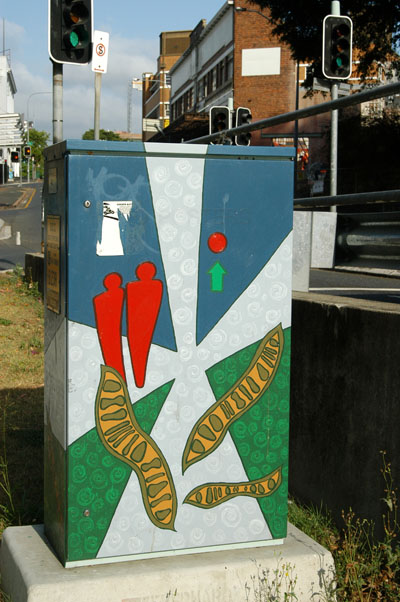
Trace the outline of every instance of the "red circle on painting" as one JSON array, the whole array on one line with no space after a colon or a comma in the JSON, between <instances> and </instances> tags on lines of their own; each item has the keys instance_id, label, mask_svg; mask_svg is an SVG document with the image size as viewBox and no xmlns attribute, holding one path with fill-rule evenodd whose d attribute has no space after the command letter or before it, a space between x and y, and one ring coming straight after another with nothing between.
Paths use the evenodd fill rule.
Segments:
<instances>
[{"instance_id":1,"label":"red circle on painting","mask_svg":"<svg viewBox=\"0 0 400 602\"><path fill-rule=\"evenodd\" d=\"M223 233L219 232L214 232L216 233L211 234L208 239L208 245L210 250L215 253L219 253L225 250L227 246L227 239L225 235Z\"/></svg>"}]
</instances>

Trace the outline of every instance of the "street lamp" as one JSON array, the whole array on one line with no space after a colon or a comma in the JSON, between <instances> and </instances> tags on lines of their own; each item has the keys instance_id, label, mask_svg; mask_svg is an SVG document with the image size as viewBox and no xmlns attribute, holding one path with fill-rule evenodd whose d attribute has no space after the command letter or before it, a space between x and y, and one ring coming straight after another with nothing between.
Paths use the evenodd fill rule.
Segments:
<instances>
[{"instance_id":1,"label":"street lamp","mask_svg":"<svg viewBox=\"0 0 400 602\"><path fill-rule=\"evenodd\" d=\"M251 12L259 14L261 16L270 22L272 22L271 18L263 14L262 12L255 9L251 9L237 6L235 9L236 12Z\"/></svg>"},{"instance_id":2,"label":"street lamp","mask_svg":"<svg viewBox=\"0 0 400 602\"><path fill-rule=\"evenodd\" d=\"M30 139L29 134L30 130L29 109L29 105L31 97L37 95L47 94L51 94L51 91L45 91L41 92L38 92L32 93L28 96L27 103L27 142L29 146ZM27 181L29 184L30 180L30 174L29 176L30 168L30 158L28 155L27 176ZM21 172L21 179L22 177L22 170Z\"/></svg>"}]
</instances>

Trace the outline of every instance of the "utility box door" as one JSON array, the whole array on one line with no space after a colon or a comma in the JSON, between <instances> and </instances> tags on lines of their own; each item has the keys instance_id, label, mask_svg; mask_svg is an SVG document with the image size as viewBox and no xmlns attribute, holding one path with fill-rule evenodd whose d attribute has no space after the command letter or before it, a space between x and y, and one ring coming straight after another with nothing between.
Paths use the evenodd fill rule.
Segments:
<instances>
[{"instance_id":1,"label":"utility box door","mask_svg":"<svg viewBox=\"0 0 400 602\"><path fill-rule=\"evenodd\" d=\"M291 310L292 150L270 148L68 141L47 149L45 186L46 264L45 473L45 530L65 567L174 554L281 543L286 534L287 502Z\"/></svg>"}]
</instances>

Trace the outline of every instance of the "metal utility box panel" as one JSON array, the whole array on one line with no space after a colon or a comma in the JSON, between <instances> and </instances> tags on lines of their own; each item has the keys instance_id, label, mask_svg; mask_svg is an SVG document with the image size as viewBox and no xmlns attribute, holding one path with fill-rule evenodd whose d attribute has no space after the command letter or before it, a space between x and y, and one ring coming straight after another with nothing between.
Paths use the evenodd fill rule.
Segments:
<instances>
[{"instance_id":1,"label":"metal utility box panel","mask_svg":"<svg viewBox=\"0 0 400 602\"><path fill-rule=\"evenodd\" d=\"M64 566L279 543L286 535L287 512L290 345L291 324L292 150L279 148L71 141L53 146L46 150L45 193L45 529Z\"/></svg>"}]
</instances>

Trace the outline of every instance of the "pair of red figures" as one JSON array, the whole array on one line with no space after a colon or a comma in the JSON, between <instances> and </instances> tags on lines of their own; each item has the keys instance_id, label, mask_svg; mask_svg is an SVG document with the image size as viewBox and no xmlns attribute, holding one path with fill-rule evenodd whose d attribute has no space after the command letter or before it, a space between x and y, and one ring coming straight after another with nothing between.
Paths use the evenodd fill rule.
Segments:
<instances>
[{"instance_id":1,"label":"pair of red figures","mask_svg":"<svg viewBox=\"0 0 400 602\"><path fill-rule=\"evenodd\" d=\"M136 269L137 280L127 283L124 290L122 283L122 276L114 271L105 276L103 283L106 290L93 298L94 310L98 335L104 361L106 365L117 370L126 383L126 377L123 355L122 340L122 322L124 302L126 306L126 331L134 378L137 387L142 388L145 383L147 363L151 344L161 305L163 290L163 281L154 278L156 274L156 267L152 262L147 261L140 264Z\"/></svg>"}]
</instances>

